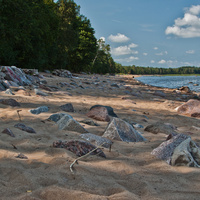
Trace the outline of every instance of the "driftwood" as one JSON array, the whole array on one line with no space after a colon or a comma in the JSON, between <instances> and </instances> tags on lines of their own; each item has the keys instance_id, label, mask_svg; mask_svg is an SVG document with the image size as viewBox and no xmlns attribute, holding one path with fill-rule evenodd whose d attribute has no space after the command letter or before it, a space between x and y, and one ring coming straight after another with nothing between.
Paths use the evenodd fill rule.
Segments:
<instances>
[{"instance_id":1,"label":"driftwood","mask_svg":"<svg viewBox=\"0 0 200 200\"><path fill-rule=\"evenodd\" d=\"M77 164L77 161L83 158L88 156L93 152L97 150L97 149L102 147L105 143L102 144L89 152L86 154L76 159L71 163L70 167L70 171L74 174L73 167L76 162Z\"/></svg>"}]
</instances>

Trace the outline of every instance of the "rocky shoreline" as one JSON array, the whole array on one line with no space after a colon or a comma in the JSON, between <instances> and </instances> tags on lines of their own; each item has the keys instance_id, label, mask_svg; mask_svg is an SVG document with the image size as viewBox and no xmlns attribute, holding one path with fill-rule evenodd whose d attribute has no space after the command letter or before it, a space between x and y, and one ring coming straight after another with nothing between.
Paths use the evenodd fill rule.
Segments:
<instances>
[{"instance_id":1,"label":"rocky shoreline","mask_svg":"<svg viewBox=\"0 0 200 200\"><path fill-rule=\"evenodd\" d=\"M200 173L198 168L200 159L199 148L200 144L199 129L199 114L198 94L186 89L175 90L166 88L160 88L143 84L128 75L105 76L101 75L74 74L57 70L54 74L49 72L37 74L37 81L29 84L9 86L10 92L1 91L0 108L0 117L1 129L0 140L1 178L0 195L4 199L79 199L80 195L86 199L107 199L111 200L118 199L171 199L172 192L175 199L195 199L199 196L198 192L199 184L196 180ZM77 158L81 158L77 164L71 165ZM190 110L192 105L193 113L183 111ZM187 190L187 194L182 192ZM179 111L174 110L178 107Z\"/></svg>"}]
</instances>

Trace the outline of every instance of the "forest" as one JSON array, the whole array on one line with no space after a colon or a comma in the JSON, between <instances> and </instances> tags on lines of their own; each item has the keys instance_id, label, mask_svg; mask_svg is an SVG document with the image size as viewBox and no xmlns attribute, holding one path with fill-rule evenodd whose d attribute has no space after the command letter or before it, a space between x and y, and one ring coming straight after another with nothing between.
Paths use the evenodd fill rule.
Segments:
<instances>
[{"instance_id":1,"label":"forest","mask_svg":"<svg viewBox=\"0 0 200 200\"><path fill-rule=\"evenodd\" d=\"M91 24L89 19L85 16L80 14L80 6L76 4L73 0L59 0L55 2L52 0L0 0L0 66L11 66L13 65L22 68L35 68L41 71L45 70L62 69L67 69L73 72L86 72L104 74L108 73L113 74L117 73L130 74L193 74L200 73L200 69L197 67L191 67L189 66L177 68L161 68L134 66L123 66L119 63L115 63L111 55L110 45L105 43L102 39L97 39L95 36L95 31Z\"/></svg>"}]
</instances>

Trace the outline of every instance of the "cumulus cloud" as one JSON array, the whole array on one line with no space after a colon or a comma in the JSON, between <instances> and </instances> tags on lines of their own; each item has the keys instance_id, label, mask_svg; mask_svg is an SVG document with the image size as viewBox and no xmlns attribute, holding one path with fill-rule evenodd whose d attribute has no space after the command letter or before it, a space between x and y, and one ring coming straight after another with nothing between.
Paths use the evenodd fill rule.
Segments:
<instances>
[{"instance_id":1,"label":"cumulus cloud","mask_svg":"<svg viewBox=\"0 0 200 200\"><path fill-rule=\"evenodd\" d=\"M136 60L140 60L139 59L138 57L130 56L131 57L120 59L115 59L116 62L125 62L129 63Z\"/></svg>"},{"instance_id":2,"label":"cumulus cloud","mask_svg":"<svg viewBox=\"0 0 200 200\"><path fill-rule=\"evenodd\" d=\"M151 60L151 63L155 63L155 61L153 60Z\"/></svg>"},{"instance_id":3,"label":"cumulus cloud","mask_svg":"<svg viewBox=\"0 0 200 200\"><path fill-rule=\"evenodd\" d=\"M125 55L134 54L138 54L138 51L132 50L132 48L134 48L138 46L139 45L137 45L133 43L129 44L131 45L120 46L116 48L112 48L111 50L111 54L112 54L116 56Z\"/></svg>"},{"instance_id":4,"label":"cumulus cloud","mask_svg":"<svg viewBox=\"0 0 200 200\"><path fill-rule=\"evenodd\" d=\"M156 50L159 48L157 47L152 48L155 50Z\"/></svg>"},{"instance_id":5,"label":"cumulus cloud","mask_svg":"<svg viewBox=\"0 0 200 200\"><path fill-rule=\"evenodd\" d=\"M196 52L193 50L189 50L185 52L188 54L194 54Z\"/></svg>"},{"instance_id":6,"label":"cumulus cloud","mask_svg":"<svg viewBox=\"0 0 200 200\"><path fill-rule=\"evenodd\" d=\"M177 18L175 21L173 26L168 26L165 31L165 32L167 35L171 34L175 35L179 37L186 38L200 37L200 16L199 18L200 12L200 5L196 5L195 7L194 5L188 9L185 10L185 13L183 18Z\"/></svg>"},{"instance_id":7,"label":"cumulus cloud","mask_svg":"<svg viewBox=\"0 0 200 200\"><path fill-rule=\"evenodd\" d=\"M144 56L147 56L149 54L147 53L143 53Z\"/></svg>"},{"instance_id":8,"label":"cumulus cloud","mask_svg":"<svg viewBox=\"0 0 200 200\"><path fill-rule=\"evenodd\" d=\"M124 34L118 33L117 35L113 35L111 34L108 38L110 41L118 43L121 43L129 41L130 39L126 36Z\"/></svg>"},{"instance_id":9,"label":"cumulus cloud","mask_svg":"<svg viewBox=\"0 0 200 200\"><path fill-rule=\"evenodd\" d=\"M105 37L100 37L101 40L105 42Z\"/></svg>"},{"instance_id":10,"label":"cumulus cloud","mask_svg":"<svg viewBox=\"0 0 200 200\"><path fill-rule=\"evenodd\" d=\"M157 63L161 64L165 64L167 62L165 60L161 60Z\"/></svg>"}]
</instances>

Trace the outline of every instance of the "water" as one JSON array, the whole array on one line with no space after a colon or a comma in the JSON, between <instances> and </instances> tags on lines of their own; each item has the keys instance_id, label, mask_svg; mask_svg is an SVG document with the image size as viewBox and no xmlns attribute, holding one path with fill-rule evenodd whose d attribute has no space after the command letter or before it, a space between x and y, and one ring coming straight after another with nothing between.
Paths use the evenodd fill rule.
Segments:
<instances>
[{"instance_id":1,"label":"water","mask_svg":"<svg viewBox=\"0 0 200 200\"><path fill-rule=\"evenodd\" d=\"M187 86L192 90L198 92L200 92L200 76L143 76L135 78L135 79L149 85L161 87L168 88L175 88L173 89L179 88L183 86ZM199 86L194 86L194 84L199 84Z\"/></svg>"}]
</instances>

